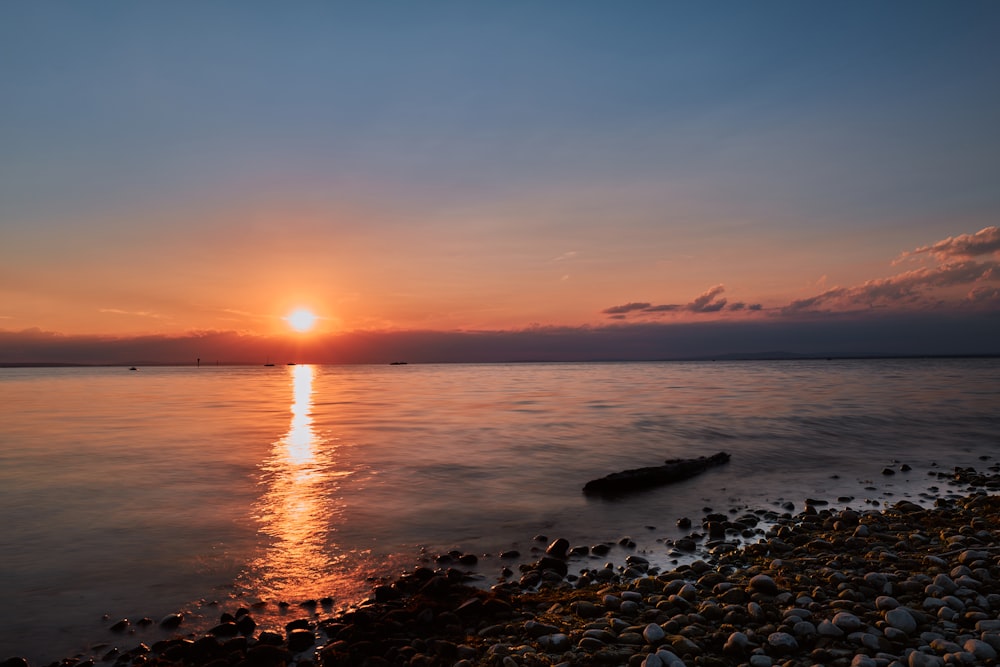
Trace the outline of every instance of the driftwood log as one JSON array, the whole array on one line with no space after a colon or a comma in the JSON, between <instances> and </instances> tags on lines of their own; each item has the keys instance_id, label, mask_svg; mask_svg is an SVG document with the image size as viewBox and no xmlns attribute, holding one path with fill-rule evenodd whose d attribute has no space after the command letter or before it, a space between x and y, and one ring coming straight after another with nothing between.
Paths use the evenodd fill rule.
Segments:
<instances>
[{"instance_id":1,"label":"driftwood log","mask_svg":"<svg viewBox=\"0 0 1000 667\"><path fill-rule=\"evenodd\" d=\"M730 455L724 452L720 452L711 456L688 459L674 459L666 460L664 465L639 468L613 473L601 478L589 481L583 488L583 492L588 495L602 495L607 496L618 495L684 480L697 475L714 466L723 464L729 461Z\"/></svg>"}]
</instances>

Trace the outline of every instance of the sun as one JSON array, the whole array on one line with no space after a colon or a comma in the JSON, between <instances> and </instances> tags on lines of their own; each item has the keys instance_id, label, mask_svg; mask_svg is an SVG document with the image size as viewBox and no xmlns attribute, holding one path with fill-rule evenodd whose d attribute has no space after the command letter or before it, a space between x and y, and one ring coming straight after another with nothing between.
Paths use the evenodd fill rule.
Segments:
<instances>
[{"instance_id":1,"label":"sun","mask_svg":"<svg viewBox=\"0 0 1000 667\"><path fill-rule=\"evenodd\" d=\"M285 318L291 327L295 330L301 332L305 332L311 330L314 326L317 320L316 315L307 309L301 308L292 312Z\"/></svg>"}]
</instances>

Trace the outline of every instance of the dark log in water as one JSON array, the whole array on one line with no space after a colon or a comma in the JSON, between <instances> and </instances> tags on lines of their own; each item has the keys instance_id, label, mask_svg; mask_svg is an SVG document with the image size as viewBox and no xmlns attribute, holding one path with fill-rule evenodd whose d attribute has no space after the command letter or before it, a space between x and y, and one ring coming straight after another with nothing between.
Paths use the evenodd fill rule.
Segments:
<instances>
[{"instance_id":1,"label":"dark log in water","mask_svg":"<svg viewBox=\"0 0 1000 667\"><path fill-rule=\"evenodd\" d=\"M702 473L710 467L723 464L729 461L730 455L724 452L720 452L711 456L691 459L672 459L665 461L665 465L639 468L613 473L601 478L589 481L583 488L583 492L588 495L618 495L684 480Z\"/></svg>"}]
</instances>

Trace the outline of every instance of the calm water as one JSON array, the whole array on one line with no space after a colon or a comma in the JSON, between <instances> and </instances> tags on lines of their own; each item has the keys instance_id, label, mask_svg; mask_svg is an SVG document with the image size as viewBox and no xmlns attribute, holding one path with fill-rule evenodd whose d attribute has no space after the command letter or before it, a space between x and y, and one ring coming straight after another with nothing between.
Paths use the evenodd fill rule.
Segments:
<instances>
[{"instance_id":1,"label":"calm water","mask_svg":"<svg viewBox=\"0 0 1000 667\"><path fill-rule=\"evenodd\" d=\"M778 501L847 495L874 502L918 493L935 482L926 473L931 466L984 465L978 457L1000 455L1000 360L944 360L691 363L243 367L174 368L0 369L0 648L0 656L23 654L38 663L85 651L94 642L129 645L153 635L117 638L105 630L117 618L159 617L180 610L211 619L242 601L298 601L332 595L338 607L363 599L370 585L364 579L414 566L421 556L454 549L485 555L480 569L489 583L501 567L494 554L515 547L528 554L537 533L586 545L630 535L652 559L668 560L660 538L677 537L676 518L702 516L705 508L770 507ZM586 481L613 471L724 450L733 454L732 462L687 482L614 501L587 499L580 491ZM915 471L884 478L880 470L894 461L909 463Z\"/></svg>"}]
</instances>

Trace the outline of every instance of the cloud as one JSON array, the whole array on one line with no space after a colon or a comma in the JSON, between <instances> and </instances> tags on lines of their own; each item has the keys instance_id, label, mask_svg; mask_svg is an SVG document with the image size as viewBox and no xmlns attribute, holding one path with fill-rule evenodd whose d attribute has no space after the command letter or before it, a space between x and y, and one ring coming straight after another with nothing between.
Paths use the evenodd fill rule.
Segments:
<instances>
[{"instance_id":1,"label":"cloud","mask_svg":"<svg viewBox=\"0 0 1000 667\"><path fill-rule=\"evenodd\" d=\"M623 305L610 307L603 310L602 313L612 315L620 315L635 311L642 311L650 308L651 304L647 302L631 302Z\"/></svg>"},{"instance_id":2,"label":"cloud","mask_svg":"<svg viewBox=\"0 0 1000 667\"><path fill-rule=\"evenodd\" d=\"M936 304L941 301L933 295L933 290L964 285L980 286L982 282L1000 280L1000 262L989 261L985 262L964 261L947 263L931 268L923 267L897 274L888 278L867 281L860 285L847 288L835 287L815 296L794 301L779 310L784 315L820 310L850 310L854 309L896 306L915 306ZM979 301L968 297L966 301Z\"/></svg>"},{"instance_id":3,"label":"cloud","mask_svg":"<svg viewBox=\"0 0 1000 667\"><path fill-rule=\"evenodd\" d=\"M979 256L1000 253L1000 227L989 226L973 234L964 234L954 237L949 237L930 245L921 247L909 252L904 252L896 261L922 254L930 255L941 261L945 261L949 259L966 259Z\"/></svg>"},{"instance_id":4,"label":"cloud","mask_svg":"<svg viewBox=\"0 0 1000 667\"><path fill-rule=\"evenodd\" d=\"M717 312L726 306L727 300L724 298L714 302L715 297L724 291L724 286L720 284L713 287L697 297L690 303L686 307L686 309L695 312Z\"/></svg>"},{"instance_id":5,"label":"cloud","mask_svg":"<svg viewBox=\"0 0 1000 667\"><path fill-rule=\"evenodd\" d=\"M604 309L601 313L613 316L612 319L623 319L623 315L630 313L637 313L641 315L656 315L664 313L689 312L696 313L716 313L726 308L728 302L725 298L715 299L726 289L720 284L709 289L686 304L667 304L653 305L647 302L633 302ZM734 309L731 305L730 310L740 310L744 307L740 305Z\"/></svg>"},{"instance_id":6,"label":"cloud","mask_svg":"<svg viewBox=\"0 0 1000 667\"><path fill-rule=\"evenodd\" d=\"M563 261L574 258L578 255L578 251L568 251L552 259L553 262Z\"/></svg>"},{"instance_id":7,"label":"cloud","mask_svg":"<svg viewBox=\"0 0 1000 667\"><path fill-rule=\"evenodd\" d=\"M109 314L144 317L159 319L166 319L165 315L160 314L150 311L130 311L113 308L101 308L98 312Z\"/></svg>"},{"instance_id":8,"label":"cloud","mask_svg":"<svg viewBox=\"0 0 1000 667\"><path fill-rule=\"evenodd\" d=\"M785 305L768 309L768 313L778 316L790 317L839 312L869 311L877 309L907 309L912 310L996 307L1000 300L996 283L1000 282L1000 228L993 226L972 234L963 234L905 253L901 257L924 255L937 260L936 265L920 267L883 278L869 280L857 285L826 287L827 276L823 275L813 286L823 290L812 296L792 301ZM726 291L724 285L718 283L686 304L652 305L646 302L634 302L601 311L619 321L627 316L647 318L665 313L685 312L699 314L726 313L757 313L765 310L761 303L729 302L720 296ZM963 296L955 290L964 286L969 288ZM983 260L973 258L992 254L997 257Z\"/></svg>"}]
</instances>

